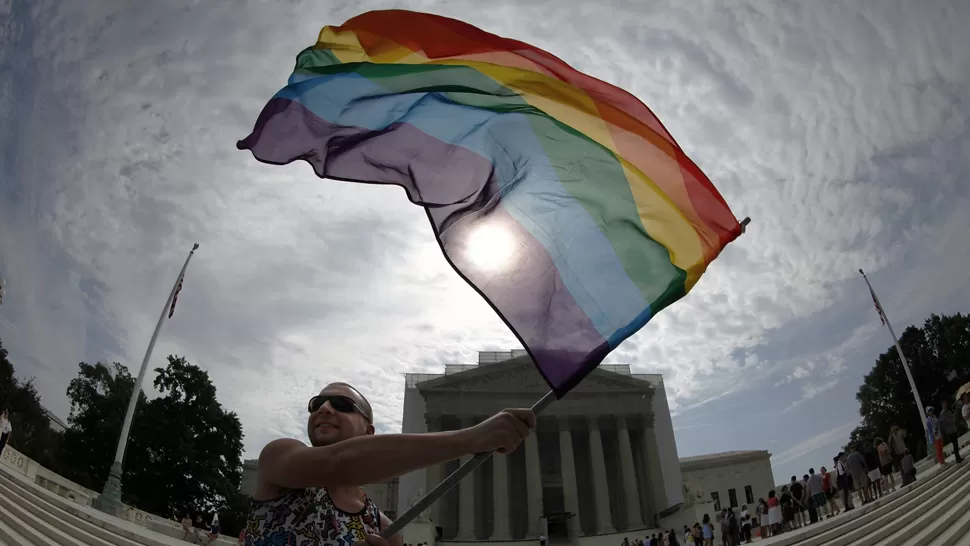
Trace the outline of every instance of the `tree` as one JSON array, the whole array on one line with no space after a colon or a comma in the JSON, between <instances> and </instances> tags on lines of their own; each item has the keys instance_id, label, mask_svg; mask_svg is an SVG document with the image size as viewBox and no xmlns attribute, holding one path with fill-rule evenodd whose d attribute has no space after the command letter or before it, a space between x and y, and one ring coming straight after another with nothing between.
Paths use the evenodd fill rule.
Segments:
<instances>
[{"instance_id":1,"label":"tree","mask_svg":"<svg viewBox=\"0 0 970 546\"><path fill-rule=\"evenodd\" d=\"M56 471L61 467L57 458L60 435L51 429L49 419L41 403L40 397L33 383L33 379L21 380L16 377L14 367L0 340L0 409L8 409L13 431L10 438L10 445L41 464Z\"/></svg>"},{"instance_id":2,"label":"tree","mask_svg":"<svg viewBox=\"0 0 970 546\"><path fill-rule=\"evenodd\" d=\"M923 404L939 408L941 401L947 400L954 406L953 396L957 388L970 380L970 317L958 314L951 316L931 315L920 329L912 325L905 329L899 339L900 345L909 362ZM916 458L921 458L927 454L922 422L911 389L896 348L892 346L879 356L871 372L866 376L857 393L863 424L850 434L850 443L870 441L876 436L887 437L891 426L896 425L908 430L907 445ZM963 427L962 419L957 419L958 426Z\"/></svg>"},{"instance_id":3,"label":"tree","mask_svg":"<svg viewBox=\"0 0 970 546\"><path fill-rule=\"evenodd\" d=\"M142 395L135 414L125 458L123 482L123 501L148 512L168 517L189 511L199 515L218 511L224 531L238 533L241 527L239 511L247 509L243 500L237 497L241 479L242 427L235 413L225 411L217 399L215 387L205 371L176 356L169 356L166 368L158 368L154 386L163 395L150 401ZM72 411L69 449L84 453L75 469L76 475L98 478L98 490L107 476L133 383L126 369L115 363L113 374L103 362L93 366L82 363L78 378L72 381L68 394L76 411ZM88 434L94 438L81 441Z\"/></svg>"},{"instance_id":4,"label":"tree","mask_svg":"<svg viewBox=\"0 0 970 546\"><path fill-rule=\"evenodd\" d=\"M65 455L65 477L93 490L100 491L107 479L134 384L134 380L126 367L118 363L108 364L101 362L92 365L80 362L78 375L69 384L67 395L71 402L71 412L68 420L71 427L65 432L63 447ZM147 400L141 393L135 417L144 410Z\"/></svg>"}]
</instances>

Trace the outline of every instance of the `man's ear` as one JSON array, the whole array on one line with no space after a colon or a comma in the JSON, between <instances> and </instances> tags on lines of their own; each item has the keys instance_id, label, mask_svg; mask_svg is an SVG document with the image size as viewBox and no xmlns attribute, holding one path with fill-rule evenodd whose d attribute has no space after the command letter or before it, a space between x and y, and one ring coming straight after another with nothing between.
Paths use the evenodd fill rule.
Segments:
<instances>
[{"instance_id":1,"label":"man's ear","mask_svg":"<svg viewBox=\"0 0 970 546\"><path fill-rule=\"evenodd\" d=\"M368 424L366 435L371 435L375 434L375 429L373 425L372 424Z\"/></svg>"}]
</instances>

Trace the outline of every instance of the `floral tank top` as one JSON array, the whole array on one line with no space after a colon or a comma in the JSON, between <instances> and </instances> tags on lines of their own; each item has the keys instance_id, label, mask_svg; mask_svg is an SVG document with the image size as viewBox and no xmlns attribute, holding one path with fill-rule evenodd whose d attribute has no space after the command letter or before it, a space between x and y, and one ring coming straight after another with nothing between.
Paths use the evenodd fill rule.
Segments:
<instances>
[{"instance_id":1,"label":"floral tank top","mask_svg":"<svg viewBox=\"0 0 970 546\"><path fill-rule=\"evenodd\" d=\"M246 523L245 546L350 546L356 542L364 540L367 534L381 534L381 518L379 510L374 502L365 497L363 510L354 514L345 512L336 507L325 488L308 488L289 491L281 497L265 501L252 500L252 509Z\"/></svg>"}]
</instances>

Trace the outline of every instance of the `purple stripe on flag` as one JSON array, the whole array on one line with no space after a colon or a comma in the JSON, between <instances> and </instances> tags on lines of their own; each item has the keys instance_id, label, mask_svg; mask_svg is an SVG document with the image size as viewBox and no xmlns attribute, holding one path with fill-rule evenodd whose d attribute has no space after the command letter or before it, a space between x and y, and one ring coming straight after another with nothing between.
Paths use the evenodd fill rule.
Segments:
<instances>
[{"instance_id":1,"label":"purple stripe on flag","mask_svg":"<svg viewBox=\"0 0 970 546\"><path fill-rule=\"evenodd\" d=\"M501 202L480 216L467 216L439 236L443 249L455 269L480 292L513 330L535 359L538 370L558 396L562 396L577 384L606 357L609 351L608 343L599 333L568 290L543 245L509 214ZM516 245L491 268L483 267L475 263L468 242L476 240L472 234L477 229L499 234Z\"/></svg>"},{"instance_id":2,"label":"purple stripe on flag","mask_svg":"<svg viewBox=\"0 0 970 546\"><path fill-rule=\"evenodd\" d=\"M317 116L298 102L274 97L262 110L251 134L237 144L237 148L250 150L259 161L281 165L302 159L311 164L317 176L359 182L400 185L405 189L410 200L418 205L434 207L473 201L481 190L482 180L488 179L492 171L491 161L468 149L444 142L407 123L398 123L381 130L335 125Z\"/></svg>"},{"instance_id":3,"label":"purple stripe on flag","mask_svg":"<svg viewBox=\"0 0 970 546\"><path fill-rule=\"evenodd\" d=\"M252 134L236 145L241 149L250 149L257 160L273 164L286 164L299 159L309 162L318 176L349 181L400 185L413 203L425 206L441 246L455 270L491 304L535 359L537 368L559 397L566 393L609 353L608 345L564 284L546 248L507 212L497 195L499 186L490 160L470 150L440 140L405 122L380 130L338 126L325 121L294 101L276 98L263 109ZM466 246L479 229L500 233L503 239L514 242L515 249L495 268L473 262Z\"/></svg>"}]
</instances>

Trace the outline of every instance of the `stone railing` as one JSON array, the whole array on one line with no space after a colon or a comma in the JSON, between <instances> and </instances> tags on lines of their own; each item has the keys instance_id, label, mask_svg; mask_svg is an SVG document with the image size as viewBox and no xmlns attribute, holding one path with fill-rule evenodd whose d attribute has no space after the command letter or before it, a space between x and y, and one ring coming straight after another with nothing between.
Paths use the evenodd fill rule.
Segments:
<instances>
[{"instance_id":1,"label":"stone railing","mask_svg":"<svg viewBox=\"0 0 970 546\"><path fill-rule=\"evenodd\" d=\"M27 479L48 490L60 496L82 505L93 506L94 502L99 496L98 492L88 489L42 466L10 446L6 446L0 456L0 464L11 470L24 475ZM149 513L131 506L124 505L124 519L148 529L178 538L181 537L181 530L177 522ZM216 544L236 543L233 538L222 536Z\"/></svg>"},{"instance_id":2,"label":"stone railing","mask_svg":"<svg viewBox=\"0 0 970 546\"><path fill-rule=\"evenodd\" d=\"M10 446L6 446L0 456L0 463L4 464L11 469L19 472L38 485L50 491L80 504L90 506L98 496L97 492L86 488L40 465Z\"/></svg>"}]
</instances>

